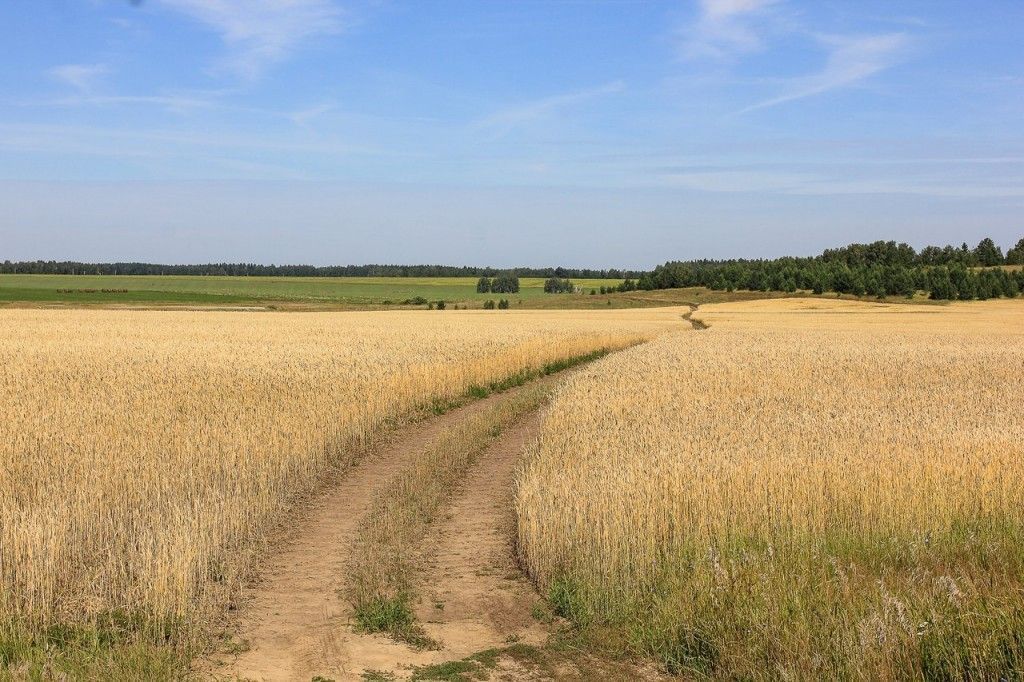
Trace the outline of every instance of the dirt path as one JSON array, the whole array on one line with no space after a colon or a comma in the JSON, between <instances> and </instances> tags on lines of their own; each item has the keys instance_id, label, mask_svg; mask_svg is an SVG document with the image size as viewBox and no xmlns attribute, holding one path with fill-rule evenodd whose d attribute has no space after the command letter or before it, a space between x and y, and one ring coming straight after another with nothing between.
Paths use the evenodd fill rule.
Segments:
<instances>
[{"instance_id":1,"label":"dirt path","mask_svg":"<svg viewBox=\"0 0 1024 682\"><path fill-rule=\"evenodd\" d=\"M235 624L236 640L248 649L236 654L219 654L197 666L201 676L223 679L296 680L307 682L318 675L337 680L360 679L363 669L390 669L406 662L420 664L437 660L436 652L420 654L381 635L358 635L350 625L352 610L346 598L345 568L360 518L367 512L377 492L383 489L408 459L411 452L421 449L444 430L484 409L490 402L508 395L512 391L486 398L440 416L402 429L349 470L323 495L312 502L261 571L262 579L244 591Z\"/></svg>"},{"instance_id":2,"label":"dirt path","mask_svg":"<svg viewBox=\"0 0 1024 682\"><path fill-rule=\"evenodd\" d=\"M512 517L510 494L515 461L539 423L539 411L508 429L485 451L458 492L454 506L424 546L438 548L427 555L428 583L422 589L424 603L418 616L430 635L445 643L440 651L417 651L384 635L363 635L352 630L352 609L346 597L346 567L360 520L369 511L374 499L402 469L412 453L425 447L439 434L521 389L511 389L399 430L389 440L371 450L308 505L262 567L260 581L245 588L231 628L240 652L218 652L196 666L201 677L228 680L310 680L318 675L331 680L361 680L365 669L408 673L411 666L441 662L499 644L511 633L531 642L542 641L545 633L530 617L529 608L538 598L515 566L510 545ZM561 379L553 375L530 383L551 382ZM448 605L446 614L432 605L443 602Z\"/></svg>"},{"instance_id":3,"label":"dirt path","mask_svg":"<svg viewBox=\"0 0 1024 682\"><path fill-rule=\"evenodd\" d=\"M507 645L512 642L543 645L549 631L532 616L532 607L541 600L514 561L514 521L512 498L515 467L524 448L539 431L541 415L536 411L508 430L478 460L449 509L447 517L434 531L426 544L430 549L426 558L420 592L424 597L417 611L417 620L423 623L428 635L443 645L442 660L462 658L485 649Z\"/></svg>"}]
</instances>

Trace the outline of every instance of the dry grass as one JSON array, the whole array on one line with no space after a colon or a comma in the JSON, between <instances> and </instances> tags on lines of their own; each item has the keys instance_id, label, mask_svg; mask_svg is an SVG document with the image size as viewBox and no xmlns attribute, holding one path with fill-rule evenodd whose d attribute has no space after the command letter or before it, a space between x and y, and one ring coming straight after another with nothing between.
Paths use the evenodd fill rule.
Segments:
<instances>
[{"instance_id":1,"label":"dry grass","mask_svg":"<svg viewBox=\"0 0 1024 682\"><path fill-rule=\"evenodd\" d=\"M354 443L418 408L462 396L471 385L484 386L546 363L604 348L619 348L678 324L678 312L526 313L439 312L308 314L7 310L0 312L0 613L17 628L30 629L111 618L131 629L137 621L187 624L225 603L261 539L295 495L311 487L329 466L344 465Z\"/></svg>"},{"instance_id":2,"label":"dry grass","mask_svg":"<svg viewBox=\"0 0 1024 682\"><path fill-rule=\"evenodd\" d=\"M712 325L707 331L677 333L606 359L578 374L555 396L540 441L520 478L517 499L521 553L527 566L561 611L608 644L657 656L669 669L697 676L756 679L1015 677L1024 673L1024 424L1020 408L1020 382L1024 372L1024 307L1009 301L920 308L817 301L765 301L704 307L696 316Z\"/></svg>"}]
</instances>

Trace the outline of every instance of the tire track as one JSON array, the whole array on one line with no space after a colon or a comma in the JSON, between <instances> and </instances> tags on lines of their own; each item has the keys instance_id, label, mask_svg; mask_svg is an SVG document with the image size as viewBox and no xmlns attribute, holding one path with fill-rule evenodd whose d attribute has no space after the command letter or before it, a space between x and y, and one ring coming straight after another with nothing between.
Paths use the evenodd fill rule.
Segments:
<instances>
[{"instance_id":1,"label":"tire track","mask_svg":"<svg viewBox=\"0 0 1024 682\"><path fill-rule=\"evenodd\" d=\"M346 597L346 566L360 519L368 511L377 493L383 490L408 459L409 453L423 448L440 433L520 389L514 389L482 399L448 413L401 429L344 473L338 482L308 505L283 542L264 562L260 580L244 589L232 628L245 651L215 654L200 662L196 670L201 676L224 679L285 680L309 680L317 674L338 679L358 679L364 667L386 667L390 661L413 658L414 663L426 662L430 657L408 655L415 652L380 635L359 635L350 628L352 609Z\"/></svg>"}]
</instances>

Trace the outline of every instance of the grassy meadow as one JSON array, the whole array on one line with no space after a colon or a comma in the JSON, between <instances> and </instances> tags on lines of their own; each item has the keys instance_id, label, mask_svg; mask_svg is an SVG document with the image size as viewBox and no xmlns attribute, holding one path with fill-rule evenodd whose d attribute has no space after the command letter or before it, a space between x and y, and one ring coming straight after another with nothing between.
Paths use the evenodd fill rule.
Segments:
<instances>
[{"instance_id":1,"label":"grassy meadow","mask_svg":"<svg viewBox=\"0 0 1024 682\"><path fill-rule=\"evenodd\" d=\"M513 309L582 310L645 308L813 296L809 290L790 293L775 291L721 291L698 287L599 294L600 288L618 286L623 280L607 279L572 279L582 293L544 294L542 278L520 278L521 290L516 294L476 294L476 278L454 277L247 277L158 275L146 276L21 275L0 274L0 307L174 308L260 308L286 310L373 310L426 308L427 304L409 304L405 302L420 298L432 303L442 299L450 307L482 308L485 301L507 298ZM854 296L830 293L819 296L832 299L857 300ZM922 293L910 302L925 304L933 303ZM906 299L895 297L888 302L907 303Z\"/></svg>"},{"instance_id":2,"label":"grassy meadow","mask_svg":"<svg viewBox=\"0 0 1024 682\"><path fill-rule=\"evenodd\" d=\"M263 305L272 303L349 307L400 305L407 300L422 297L432 302L439 300L479 307L488 299L507 298L526 307L555 303L567 308L570 301L584 299L583 295L552 295L543 293L543 278L520 278L521 289L518 294L478 294L475 289L477 278L453 277L340 277L336 278L310 277L138 276L44 275L5 275L0 275L0 302L36 303L125 304ZM622 280L580 280L574 283L587 290L620 285ZM593 302L583 300L584 306Z\"/></svg>"},{"instance_id":3,"label":"grassy meadow","mask_svg":"<svg viewBox=\"0 0 1024 682\"><path fill-rule=\"evenodd\" d=\"M1020 379L1024 374L1024 307L1013 301L924 307L804 300L711 305L696 314L710 329L668 335L600 361L568 380L555 396L540 437L520 474L516 500L522 561L559 612L576 623L586 641L612 651L654 656L668 671L698 679L1019 679L1024 673L1024 425L1019 406Z\"/></svg>"}]
</instances>

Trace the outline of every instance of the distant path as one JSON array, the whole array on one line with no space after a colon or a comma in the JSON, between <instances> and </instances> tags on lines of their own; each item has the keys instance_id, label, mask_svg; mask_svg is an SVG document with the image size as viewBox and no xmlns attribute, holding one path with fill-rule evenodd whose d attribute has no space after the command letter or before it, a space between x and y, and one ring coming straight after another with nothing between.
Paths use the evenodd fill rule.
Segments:
<instances>
[{"instance_id":1,"label":"distant path","mask_svg":"<svg viewBox=\"0 0 1024 682\"><path fill-rule=\"evenodd\" d=\"M701 320L693 318L693 316L697 311L699 307L697 304L688 304L690 310L682 316L687 322L689 322L693 329L698 330L704 330L710 328L707 324Z\"/></svg>"}]
</instances>

